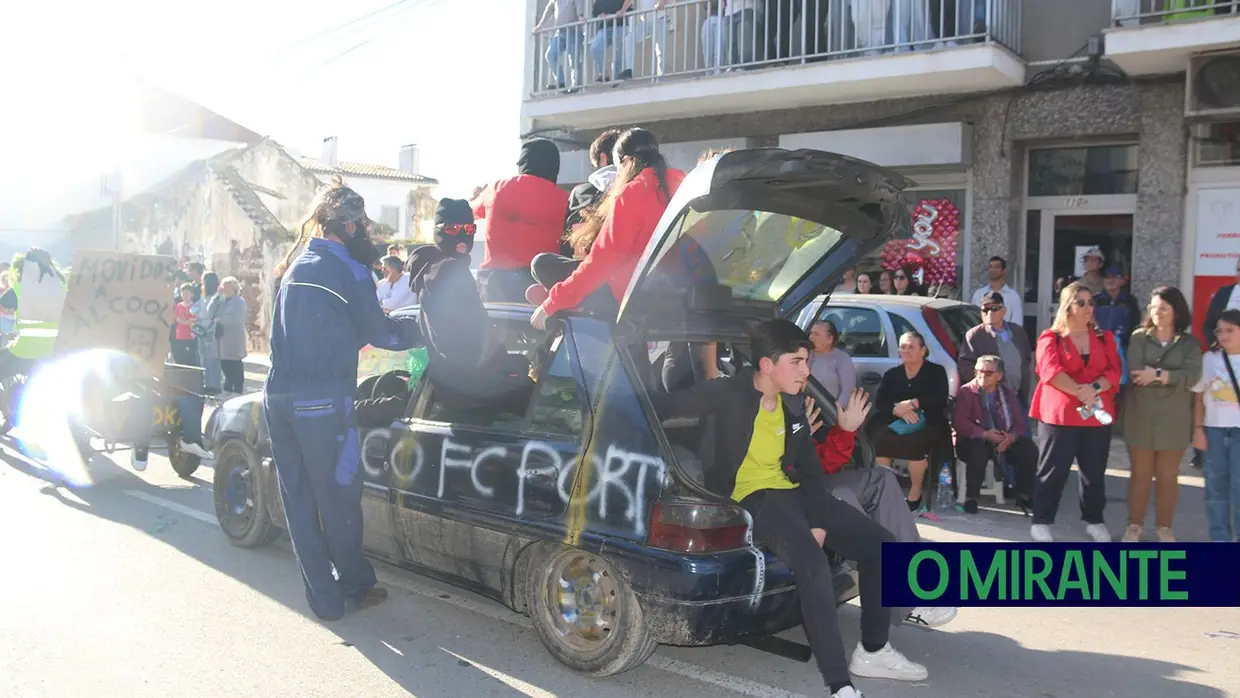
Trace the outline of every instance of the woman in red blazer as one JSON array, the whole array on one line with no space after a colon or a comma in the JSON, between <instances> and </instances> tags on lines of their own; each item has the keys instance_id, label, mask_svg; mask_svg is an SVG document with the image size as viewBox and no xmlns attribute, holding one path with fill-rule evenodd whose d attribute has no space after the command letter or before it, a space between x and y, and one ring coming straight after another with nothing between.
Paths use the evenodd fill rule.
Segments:
<instances>
[{"instance_id":1,"label":"woman in red blazer","mask_svg":"<svg viewBox=\"0 0 1240 698\"><path fill-rule=\"evenodd\" d=\"M1058 310L1052 327L1042 332L1037 341L1036 364L1039 381L1031 399L1030 417L1038 421L1037 441L1040 453L1034 496L1031 536L1037 542L1051 542L1053 538L1050 532L1073 461L1077 461L1081 480L1079 502L1087 533L1097 542L1108 542L1113 539L1103 520L1105 504L1105 474L1111 442L1110 420L1100 421L1097 413L1082 417L1081 407L1095 406L1113 416L1122 369L1116 341L1111 333L1099 331L1094 324L1094 306L1092 294L1084 285L1074 282L1063 289Z\"/></svg>"}]
</instances>

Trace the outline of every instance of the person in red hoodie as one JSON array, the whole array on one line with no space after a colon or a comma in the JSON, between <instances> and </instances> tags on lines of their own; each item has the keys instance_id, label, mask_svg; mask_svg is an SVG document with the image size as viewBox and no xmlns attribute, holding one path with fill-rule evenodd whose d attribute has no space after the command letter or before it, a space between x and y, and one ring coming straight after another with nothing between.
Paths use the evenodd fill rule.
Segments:
<instances>
[{"instance_id":1,"label":"person in red hoodie","mask_svg":"<svg viewBox=\"0 0 1240 698\"><path fill-rule=\"evenodd\" d=\"M483 261L479 266L479 279L484 301L523 303L525 290L534 282L530 272L532 259L541 253L559 252L564 222L568 208L569 194L557 184L560 165L560 154L555 144L548 139L533 139L523 143L518 161L518 175L486 186L472 199L471 206L475 219L486 221L486 242Z\"/></svg>"},{"instance_id":2,"label":"person in red hoodie","mask_svg":"<svg viewBox=\"0 0 1240 698\"><path fill-rule=\"evenodd\" d=\"M897 542L920 542L921 538L894 471L882 466L845 468L852 458L857 430L863 425L871 410L870 398L865 390L858 388L851 393L844 408L837 411L836 424L824 433L821 413L811 397L806 397L806 410L817 453L825 474L824 484L831 495L861 511L892 534ZM958 613L955 607L893 608L892 623L908 622L915 625L938 627L952 621Z\"/></svg>"},{"instance_id":3,"label":"person in red hoodie","mask_svg":"<svg viewBox=\"0 0 1240 698\"><path fill-rule=\"evenodd\" d=\"M1032 540L1051 543L1051 530L1074 459L1079 465L1079 505L1088 535L1097 542L1111 542L1112 536L1104 522L1106 469L1110 451L1112 418L1122 373L1122 365L1114 334L1099 330L1094 321L1094 293L1080 281L1067 284L1060 295L1060 303L1052 326L1039 335L1036 350L1036 371L1039 381L1032 395L1029 416L1038 421L1036 440L1040 451L1033 501Z\"/></svg>"},{"instance_id":4,"label":"person in red hoodie","mask_svg":"<svg viewBox=\"0 0 1240 698\"><path fill-rule=\"evenodd\" d=\"M601 226L587 255L578 263L566 259L557 267L563 278L546 278L548 265L539 265L539 283L548 288L547 297L534 312L530 322L537 330L545 328L546 319L558 311L578 307L589 297L593 305L605 303L607 299L595 293L608 288L616 307L623 298L634 270L671 198L685 176L684 172L669 167L660 152L655 135L643 129L633 128L621 135L613 151L613 161L618 164L619 174L609 189L596 218L586 223Z\"/></svg>"}]
</instances>

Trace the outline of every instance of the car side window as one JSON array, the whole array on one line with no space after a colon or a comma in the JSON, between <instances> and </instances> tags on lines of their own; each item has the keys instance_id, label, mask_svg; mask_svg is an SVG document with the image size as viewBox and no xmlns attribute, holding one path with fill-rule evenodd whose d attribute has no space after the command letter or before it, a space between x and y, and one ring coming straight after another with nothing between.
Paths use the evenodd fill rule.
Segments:
<instances>
[{"instance_id":1,"label":"car side window","mask_svg":"<svg viewBox=\"0 0 1240 698\"><path fill-rule=\"evenodd\" d=\"M518 406L511 401L499 400L484 402L455 399L443 386L433 385L428 380L423 387L418 406L414 410L414 416L430 421L504 431L519 432L525 429L528 403ZM492 318L494 339L502 344L510 355L524 356L527 360L534 354L534 336L528 321L517 318Z\"/></svg>"},{"instance_id":2,"label":"car side window","mask_svg":"<svg viewBox=\"0 0 1240 698\"><path fill-rule=\"evenodd\" d=\"M905 318L895 313L891 313L890 316L897 343L902 335L908 332L917 332L916 328Z\"/></svg>"},{"instance_id":3,"label":"car side window","mask_svg":"<svg viewBox=\"0 0 1240 698\"><path fill-rule=\"evenodd\" d=\"M840 334L839 343L852 358L887 358L889 354L886 335L878 312L868 308L826 306L819 314L819 320L831 321Z\"/></svg>"},{"instance_id":4,"label":"car side window","mask_svg":"<svg viewBox=\"0 0 1240 698\"><path fill-rule=\"evenodd\" d=\"M572 374L567 342L563 341L563 336L559 336L552 343L548 358L549 362L545 369L537 366L537 383L529 414L529 429L534 432L576 437L580 435L584 420L584 415L578 393L576 380Z\"/></svg>"}]
</instances>

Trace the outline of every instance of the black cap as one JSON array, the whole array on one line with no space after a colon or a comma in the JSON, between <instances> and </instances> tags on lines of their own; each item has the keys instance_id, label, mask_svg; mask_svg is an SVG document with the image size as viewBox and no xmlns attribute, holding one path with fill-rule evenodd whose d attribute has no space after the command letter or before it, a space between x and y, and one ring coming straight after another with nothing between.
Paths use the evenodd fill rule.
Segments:
<instances>
[{"instance_id":1,"label":"black cap","mask_svg":"<svg viewBox=\"0 0 1240 698\"><path fill-rule=\"evenodd\" d=\"M983 298L983 302L982 305L1005 305L1002 293L998 292L992 292Z\"/></svg>"}]
</instances>

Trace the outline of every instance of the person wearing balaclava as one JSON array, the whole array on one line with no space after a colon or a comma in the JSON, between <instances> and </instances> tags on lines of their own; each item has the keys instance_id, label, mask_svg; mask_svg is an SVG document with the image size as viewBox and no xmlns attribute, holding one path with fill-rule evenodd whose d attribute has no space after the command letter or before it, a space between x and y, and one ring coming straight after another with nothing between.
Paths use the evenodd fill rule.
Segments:
<instances>
[{"instance_id":1,"label":"person wearing balaclava","mask_svg":"<svg viewBox=\"0 0 1240 698\"><path fill-rule=\"evenodd\" d=\"M564 223L568 208L569 194L557 185L560 163L560 154L555 144L548 139L531 139L522 144L516 176L487 185L471 202L473 217L486 223L486 245L479 275L484 297L487 301L524 303L525 289L534 282L530 272L531 261L538 254L559 252Z\"/></svg>"},{"instance_id":2,"label":"person wearing balaclava","mask_svg":"<svg viewBox=\"0 0 1240 698\"><path fill-rule=\"evenodd\" d=\"M378 302L375 281L369 270L378 255L370 239L363 198L338 179L317 194L295 245L274 273L278 279L271 335L271 366L263 390L265 414L280 492L293 548L300 567L310 608L321 620L338 620L348 611L375 605L387 598L386 590L378 586L373 566L364 558L361 499L363 483L358 436L352 420L360 350L368 344L386 350L406 350L422 344L416 315L396 312L386 316Z\"/></svg>"},{"instance_id":3,"label":"person wearing balaclava","mask_svg":"<svg viewBox=\"0 0 1240 698\"><path fill-rule=\"evenodd\" d=\"M422 325L428 354L426 374L441 398L456 407L469 408L509 400L527 405L532 384L528 376L529 363L520 356L509 355L495 340L490 331L491 324L469 267L476 228L469 201L443 198L437 208L434 230L435 244L420 246L411 250L406 268L411 287L419 295Z\"/></svg>"}]
</instances>

